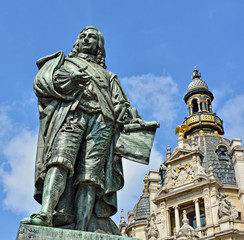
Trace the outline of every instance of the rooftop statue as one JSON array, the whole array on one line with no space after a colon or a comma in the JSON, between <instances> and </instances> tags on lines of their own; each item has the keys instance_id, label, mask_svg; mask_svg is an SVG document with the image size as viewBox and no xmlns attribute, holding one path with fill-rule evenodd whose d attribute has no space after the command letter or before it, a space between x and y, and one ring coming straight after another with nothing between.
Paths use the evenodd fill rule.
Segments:
<instances>
[{"instance_id":1,"label":"rooftop statue","mask_svg":"<svg viewBox=\"0 0 244 240\"><path fill-rule=\"evenodd\" d=\"M109 232L113 234L120 234L116 226L110 218L117 210L117 203L116 192L123 187L124 182L121 157L142 163L148 164L150 153L155 132L159 125L156 121L150 122L143 121L135 108L131 108L130 103L116 75L106 70L105 59L104 38L100 31L94 27L90 26L85 28L80 32L71 52L67 57L61 51L36 61L39 71L34 81L34 90L38 100L40 125L35 170L35 190L34 197L41 205L41 211L22 220L21 223L43 226L60 227L93 232L98 231Z\"/></svg>"}]
</instances>

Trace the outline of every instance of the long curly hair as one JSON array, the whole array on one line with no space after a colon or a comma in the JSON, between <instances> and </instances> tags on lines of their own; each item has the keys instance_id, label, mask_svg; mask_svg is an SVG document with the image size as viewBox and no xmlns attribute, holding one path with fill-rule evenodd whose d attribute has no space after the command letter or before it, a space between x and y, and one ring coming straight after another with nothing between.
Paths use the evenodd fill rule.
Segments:
<instances>
[{"instance_id":1,"label":"long curly hair","mask_svg":"<svg viewBox=\"0 0 244 240\"><path fill-rule=\"evenodd\" d=\"M75 42L71 51L68 56L71 57L77 56L79 52L79 43L80 35L85 31L89 29L92 29L97 31L98 37L98 49L96 57L96 62L101 66L106 69L107 68L105 63L106 51L105 53L104 42L104 38L102 34L97 28L92 26L87 26L89 27L85 27L79 34L76 41Z\"/></svg>"}]
</instances>

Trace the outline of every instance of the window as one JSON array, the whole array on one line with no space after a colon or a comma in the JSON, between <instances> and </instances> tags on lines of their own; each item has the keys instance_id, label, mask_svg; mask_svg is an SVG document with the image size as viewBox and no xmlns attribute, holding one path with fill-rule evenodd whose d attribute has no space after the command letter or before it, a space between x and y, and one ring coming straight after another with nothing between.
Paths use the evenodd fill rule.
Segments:
<instances>
[{"instance_id":1,"label":"window","mask_svg":"<svg viewBox=\"0 0 244 240\"><path fill-rule=\"evenodd\" d=\"M193 227L195 230L197 227L197 225L195 212L190 212L192 213L187 214L187 218L189 219L189 225ZM206 226L205 213L202 211L200 211L200 217L201 227L202 227Z\"/></svg>"},{"instance_id":2,"label":"window","mask_svg":"<svg viewBox=\"0 0 244 240\"><path fill-rule=\"evenodd\" d=\"M198 108L197 99L193 99L192 103L193 107L193 113L194 113L198 112Z\"/></svg>"}]
</instances>

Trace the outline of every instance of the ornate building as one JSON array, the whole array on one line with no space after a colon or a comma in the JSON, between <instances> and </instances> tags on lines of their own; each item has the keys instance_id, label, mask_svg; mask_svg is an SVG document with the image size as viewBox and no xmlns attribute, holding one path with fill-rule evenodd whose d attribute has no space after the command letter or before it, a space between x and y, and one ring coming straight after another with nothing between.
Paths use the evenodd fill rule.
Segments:
<instances>
[{"instance_id":1,"label":"ornate building","mask_svg":"<svg viewBox=\"0 0 244 240\"><path fill-rule=\"evenodd\" d=\"M149 176L144 179L145 185L143 193L136 204L133 210L128 212L128 225L123 217L121 221L120 228L123 235L145 239L222 239L244 239L244 194L244 149L241 145L242 140L235 138L230 141L223 136L224 132L222 120L212 111L212 102L214 97L207 85L201 78L201 75L195 67L193 72L192 81L189 85L184 99L188 109L188 117L186 117L182 125L176 128L176 134L179 133L178 146L171 152L169 145L167 149L167 156L163 165L161 165L159 171L149 170Z\"/></svg>"}]
</instances>

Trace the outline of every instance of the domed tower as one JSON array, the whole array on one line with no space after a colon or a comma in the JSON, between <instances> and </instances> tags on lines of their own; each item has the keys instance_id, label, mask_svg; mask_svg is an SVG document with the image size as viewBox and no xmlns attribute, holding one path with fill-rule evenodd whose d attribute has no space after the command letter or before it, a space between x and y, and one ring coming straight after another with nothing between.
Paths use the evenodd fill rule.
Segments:
<instances>
[{"instance_id":1,"label":"domed tower","mask_svg":"<svg viewBox=\"0 0 244 240\"><path fill-rule=\"evenodd\" d=\"M184 98L184 100L188 107L188 117L186 117L183 123L188 126L186 131L183 132L183 136L186 140L186 142L190 143L193 136L195 140L200 149L204 154L202 157L201 163L208 173L210 164L213 166L213 171L215 175L219 181L225 184L234 184L236 183L233 165L231 160L230 153L230 141L223 137L224 131L223 126L223 122L216 114L212 112L212 102L214 98L213 94L209 89L205 81L201 80L201 75L198 71L195 66L192 77L192 80L187 89L187 92Z\"/></svg>"},{"instance_id":2,"label":"domed tower","mask_svg":"<svg viewBox=\"0 0 244 240\"><path fill-rule=\"evenodd\" d=\"M181 126L177 126L174 134L179 134L178 144L173 150L168 146L165 160L160 166L159 171L150 170L149 178L145 177L144 181L145 185L143 193L136 204L133 210L128 212L128 225L126 228L126 235L143 239L162 239L228 239L235 235L238 239L243 239L244 233L244 155L243 153L244 149L241 145L242 139L235 138L231 141L224 137L223 122L216 114L212 112L212 102L214 97L207 85L206 82L201 79L201 75L195 67L191 81L184 99L188 107L188 115ZM161 181L157 178L159 174Z\"/></svg>"},{"instance_id":3,"label":"domed tower","mask_svg":"<svg viewBox=\"0 0 244 240\"><path fill-rule=\"evenodd\" d=\"M188 107L188 116L183 123L190 127L190 130L186 131L184 137L187 138L197 134L210 133L219 135L223 135L224 133L222 120L214 113L212 113L212 102L214 97L211 91L209 91L207 84L201 79L201 75L195 67L192 77L192 82L188 85L187 93L184 98L185 102Z\"/></svg>"}]
</instances>

